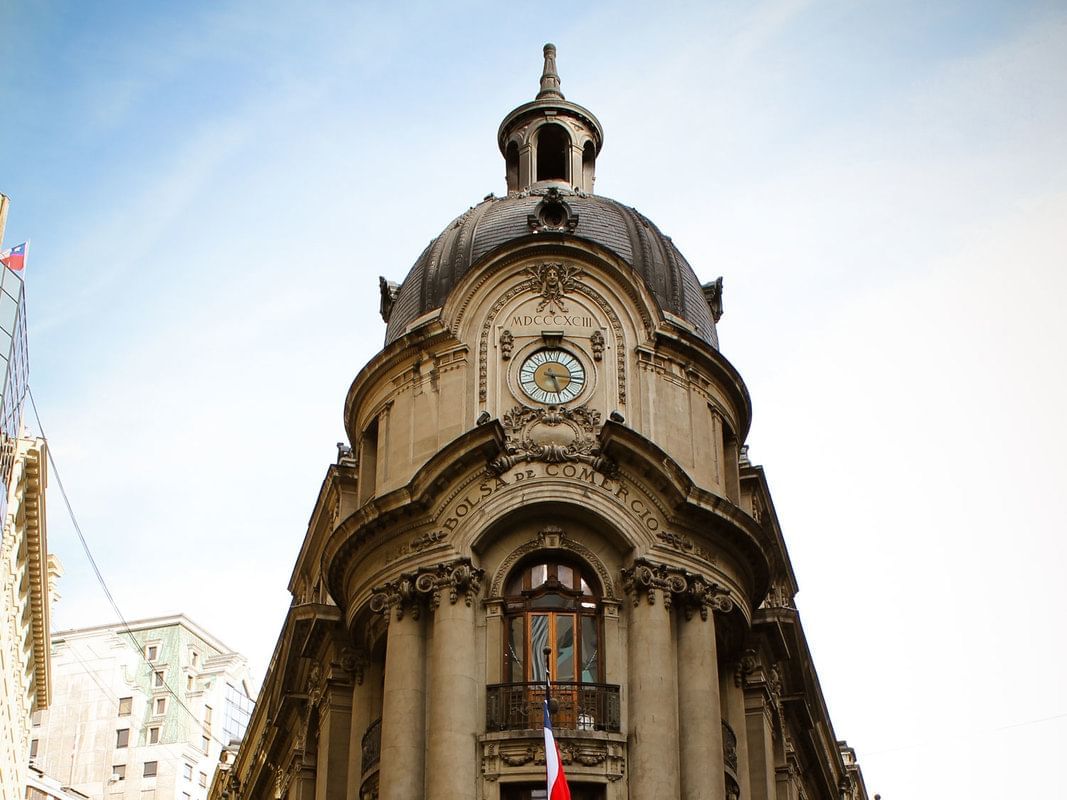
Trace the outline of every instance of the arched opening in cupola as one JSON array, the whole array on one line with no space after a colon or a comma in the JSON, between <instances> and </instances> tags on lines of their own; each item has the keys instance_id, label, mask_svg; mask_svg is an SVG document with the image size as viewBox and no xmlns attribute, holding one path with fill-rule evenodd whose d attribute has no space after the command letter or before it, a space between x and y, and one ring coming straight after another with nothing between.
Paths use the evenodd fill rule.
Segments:
<instances>
[{"instance_id":1,"label":"arched opening in cupola","mask_svg":"<svg viewBox=\"0 0 1067 800\"><path fill-rule=\"evenodd\" d=\"M519 188L519 148L517 143L513 141L508 143L505 153L506 167L506 180L508 191L517 191Z\"/></svg>"},{"instance_id":2,"label":"arched opening in cupola","mask_svg":"<svg viewBox=\"0 0 1067 800\"><path fill-rule=\"evenodd\" d=\"M565 129L557 124L551 123L543 126L538 130L537 139L536 181L554 180L569 181L569 171L568 167L570 147L570 139Z\"/></svg>"},{"instance_id":3,"label":"arched opening in cupola","mask_svg":"<svg viewBox=\"0 0 1067 800\"><path fill-rule=\"evenodd\" d=\"M587 192L591 192L593 188L595 160L595 148L592 142L588 141L584 146L583 150L582 165L582 189Z\"/></svg>"}]
</instances>

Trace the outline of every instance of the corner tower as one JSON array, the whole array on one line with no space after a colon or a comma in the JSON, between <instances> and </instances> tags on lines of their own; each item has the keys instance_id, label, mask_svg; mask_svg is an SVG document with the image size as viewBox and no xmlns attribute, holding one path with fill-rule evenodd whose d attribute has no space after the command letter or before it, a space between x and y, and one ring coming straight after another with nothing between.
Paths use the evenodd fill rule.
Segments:
<instances>
[{"instance_id":1,"label":"corner tower","mask_svg":"<svg viewBox=\"0 0 1067 800\"><path fill-rule=\"evenodd\" d=\"M497 139L507 167L507 196L490 197L453 220L427 247L401 284L380 279L386 345L355 377L344 406L348 437L324 481L290 585L294 600L248 735L230 775L240 797L532 800L545 785L541 713L546 678L554 685L554 723L574 797L600 800L863 798L866 794L838 750L792 600L796 587L762 470L749 464L742 446L750 424L750 398L738 373L717 349L722 281L702 283L671 241L636 210L591 192L604 131L592 113L562 97L554 47L547 45L538 96L506 115Z\"/></svg>"}]
</instances>

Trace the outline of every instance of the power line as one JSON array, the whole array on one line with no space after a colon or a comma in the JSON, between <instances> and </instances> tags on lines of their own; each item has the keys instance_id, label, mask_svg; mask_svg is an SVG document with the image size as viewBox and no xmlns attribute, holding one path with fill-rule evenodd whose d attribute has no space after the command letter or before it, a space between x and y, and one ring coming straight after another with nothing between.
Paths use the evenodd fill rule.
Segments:
<instances>
[{"instance_id":1,"label":"power line","mask_svg":"<svg viewBox=\"0 0 1067 800\"><path fill-rule=\"evenodd\" d=\"M27 392L41 438L47 443L47 457L71 521L83 550L89 561L98 582L122 626L124 633L129 637L130 643L141 659L149 668L150 677L154 676L156 665L149 661L142 647L118 606L91 552L75 514L61 478L49 440L43 427L31 388L27 386ZM206 729L200 719L185 703L170 684L165 681L162 687L199 727L202 732ZM217 738L211 730L207 729L207 736L223 748L227 746L221 739Z\"/></svg>"},{"instance_id":2,"label":"power line","mask_svg":"<svg viewBox=\"0 0 1067 800\"><path fill-rule=\"evenodd\" d=\"M863 753L863 759L875 756L931 747L942 747L946 742L970 739L1006 730L1030 726L1067 718L1067 712L1050 716L1017 722L977 731L967 734L950 735L934 740L903 745Z\"/></svg>"}]
</instances>

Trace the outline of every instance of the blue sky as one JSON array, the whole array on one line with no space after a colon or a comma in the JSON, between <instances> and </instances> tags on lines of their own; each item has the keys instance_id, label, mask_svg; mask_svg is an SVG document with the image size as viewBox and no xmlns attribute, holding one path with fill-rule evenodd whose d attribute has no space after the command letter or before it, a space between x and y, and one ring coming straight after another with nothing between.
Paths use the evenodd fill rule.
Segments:
<instances>
[{"instance_id":1,"label":"blue sky","mask_svg":"<svg viewBox=\"0 0 1067 800\"><path fill-rule=\"evenodd\" d=\"M596 112L607 131L596 191L634 205L674 238L703 280L726 276L722 348L748 382L756 405L751 457L766 466L802 590L798 599L838 734L857 748L870 788L885 798L1049 794L1067 742L1061 602L1067 390L1061 374L1067 331L1059 300L1067 288L1067 10L1059 3L844 2L624 3L505 9L498 4L76 3L0 1L6 75L0 85L0 190L13 198L5 243L34 240L27 279L33 388L68 491L109 584L128 618L183 610L264 668L289 600L284 588L321 480L342 432L343 393L385 334L377 312L377 275L400 280L429 239L485 194L504 190L495 129L507 111L535 94L543 42L557 43L564 94ZM110 615L52 491L49 538L68 568L55 618L62 627L102 622Z\"/></svg>"}]
</instances>

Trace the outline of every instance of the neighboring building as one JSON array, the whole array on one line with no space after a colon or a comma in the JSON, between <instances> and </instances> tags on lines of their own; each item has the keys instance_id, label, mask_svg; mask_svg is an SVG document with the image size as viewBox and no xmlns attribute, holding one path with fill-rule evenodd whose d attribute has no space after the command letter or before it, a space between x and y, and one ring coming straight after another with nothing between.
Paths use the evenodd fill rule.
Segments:
<instances>
[{"instance_id":1,"label":"neighboring building","mask_svg":"<svg viewBox=\"0 0 1067 800\"><path fill-rule=\"evenodd\" d=\"M27 787L24 800L88 800L88 796L78 791L62 785L60 781L46 775L40 770L35 767L29 767Z\"/></svg>"},{"instance_id":2,"label":"neighboring building","mask_svg":"<svg viewBox=\"0 0 1067 800\"><path fill-rule=\"evenodd\" d=\"M557 739L575 800L865 800L866 792L851 750L838 744L793 600L797 586L762 468L750 464L743 444L751 422L751 401L739 373L717 349L722 280L702 284L672 241L633 208L593 194L594 171L604 132L592 112L563 99L552 46L546 46L540 93L505 116L496 138L506 166L507 193L470 207L429 244L401 285L381 279L386 345L356 376L343 407L349 441L324 479L289 586L293 599L245 740L228 772L213 783L213 800L422 800L531 800L544 797L543 697L551 677Z\"/></svg>"},{"instance_id":3,"label":"neighboring building","mask_svg":"<svg viewBox=\"0 0 1067 800\"><path fill-rule=\"evenodd\" d=\"M33 731L36 768L94 800L203 800L222 747L232 739L242 739L253 705L247 661L183 615L130 622L128 626L110 625L59 632L52 637L53 701Z\"/></svg>"},{"instance_id":4,"label":"neighboring building","mask_svg":"<svg viewBox=\"0 0 1067 800\"><path fill-rule=\"evenodd\" d=\"M22 437L22 413L28 378L24 288L19 274L0 266L0 525L0 739L0 800L22 799L28 779L28 762L32 748L30 736L31 715L49 704L51 672L49 655L50 609L55 597L54 584L60 573L59 563L48 554L45 493L47 482L47 447L43 440ZM0 194L0 250L8 203L7 198Z\"/></svg>"}]
</instances>

